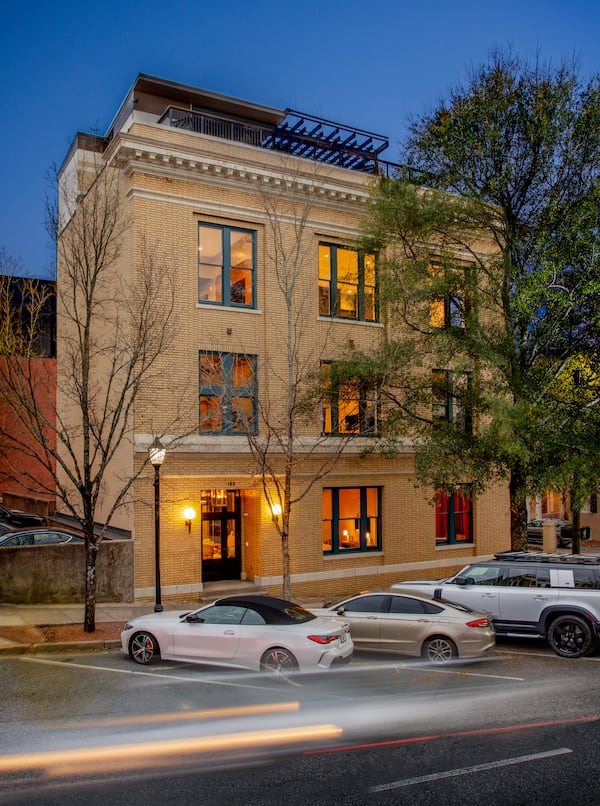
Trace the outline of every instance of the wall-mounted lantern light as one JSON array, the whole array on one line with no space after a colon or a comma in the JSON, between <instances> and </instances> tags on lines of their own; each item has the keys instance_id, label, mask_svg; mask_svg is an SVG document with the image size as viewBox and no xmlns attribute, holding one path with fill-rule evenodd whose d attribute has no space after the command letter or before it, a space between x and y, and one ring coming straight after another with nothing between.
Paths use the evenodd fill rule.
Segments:
<instances>
[{"instance_id":1,"label":"wall-mounted lantern light","mask_svg":"<svg viewBox=\"0 0 600 806\"><path fill-rule=\"evenodd\" d=\"M188 532L191 533L191 529L192 521L196 518L196 513L195 509L191 507L188 507L184 510L183 515L185 520L185 524L188 528Z\"/></svg>"},{"instance_id":2,"label":"wall-mounted lantern light","mask_svg":"<svg viewBox=\"0 0 600 806\"><path fill-rule=\"evenodd\" d=\"M282 508L281 504L277 503L273 503L271 506L271 510L272 514L274 520L277 521L279 517L282 513Z\"/></svg>"}]
</instances>

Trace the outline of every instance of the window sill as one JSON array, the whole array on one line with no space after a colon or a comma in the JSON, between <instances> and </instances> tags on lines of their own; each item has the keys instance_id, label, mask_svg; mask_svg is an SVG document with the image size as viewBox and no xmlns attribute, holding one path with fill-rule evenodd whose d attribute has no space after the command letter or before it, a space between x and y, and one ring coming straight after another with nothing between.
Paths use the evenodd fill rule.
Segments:
<instances>
[{"instance_id":1,"label":"window sill","mask_svg":"<svg viewBox=\"0 0 600 806\"><path fill-rule=\"evenodd\" d=\"M330 560L334 560L342 558L345 559L362 559L373 556L378 557L384 556L384 552L382 550L372 551L355 551L347 553L339 552L340 553L323 554L323 558L325 561Z\"/></svg>"},{"instance_id":2,"label":"window sill","mask_svg":"<svg viewBox=\"0 0 600 806\"><path fill-rule=\"evenodd\" d=\"M237 306L223 305L218 303L200 302L196 302L195 307L198 309L218 311L223 311L239 313L256 314L262 315L263 311L259 309L242 306Z\"/></svg>"},{"instance_id":3,"label":"window sill","mask_svg":"<svg viewBox=\"0 0 600 806\"><path fill-rule=\"evenodd\" d=\"M435 549L443 551L446 550L458 549L466 547L473 548L474 546L474 541L464 541L464 542L444 544L436 544Z\"/></svg>"},{"instance_id":4,"label":"window sill","mask_svg":"<svg viewBox=\"0 0 600 806\"><path fill-rule=\"evenodd\" d=\"M318 321L331 323L333 322L338 323L370 326L372 327L383 328L383 324L380 322L376 322L368 320L352 319L354 318L337 317L318 315L317 319Z\"/></svg>"}]
</instances>

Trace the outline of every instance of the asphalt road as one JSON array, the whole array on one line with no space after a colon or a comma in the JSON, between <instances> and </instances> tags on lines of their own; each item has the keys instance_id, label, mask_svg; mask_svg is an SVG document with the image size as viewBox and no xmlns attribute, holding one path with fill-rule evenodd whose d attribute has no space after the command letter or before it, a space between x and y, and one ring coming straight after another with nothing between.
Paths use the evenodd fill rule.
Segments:
<instances>
[{"instance_id":1,"label":"asphalt road","mask_svg":"<svg viewBox=\"0 0 600 806\"><path fill-rule=\"evenodd\" d=\"M528 804L597 804L600 800L597 748L600 737L600 655L571 661L559 658L540 642L500 642L490 660L440 668L390 657L360 656L347 667L277 683L268 677L167 662L141 668L116 652L1 659L0 803L70 804L174 804L322 806L350 804Z\"/></svg>"}]
</instances>

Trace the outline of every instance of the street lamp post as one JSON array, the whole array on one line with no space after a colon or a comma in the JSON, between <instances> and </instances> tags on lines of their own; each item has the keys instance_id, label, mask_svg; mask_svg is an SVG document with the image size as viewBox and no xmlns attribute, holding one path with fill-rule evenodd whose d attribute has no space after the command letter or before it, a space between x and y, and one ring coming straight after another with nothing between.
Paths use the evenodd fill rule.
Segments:
<instances>
[{"instance_id":1,"label":"street lamp post","mask_svg":"<svg viewBox=\"0 0 600 806\"><path fill-rule=\"evenodd\" d=\"M161 600L160 559L160 469L165 457L166 451L157 436L149 449L149 455L150 461L154 468L154 509L155 531L155 599L154 612L163 612L163 606Z\"/></svg>"}]
</instances>

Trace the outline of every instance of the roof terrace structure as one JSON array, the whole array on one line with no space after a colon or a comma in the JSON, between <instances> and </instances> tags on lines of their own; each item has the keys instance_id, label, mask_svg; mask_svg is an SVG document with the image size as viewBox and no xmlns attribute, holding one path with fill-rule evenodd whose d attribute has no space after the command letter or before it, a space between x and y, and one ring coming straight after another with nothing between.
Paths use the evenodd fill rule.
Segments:
<instances>
[{"instance_id":1,"label":"roof terrace structure","mask_svg":"<svg viewBox=\"0 0 600 806\"><path fill-rule=\"evenodd\" d=\"M395 175L400 167L380 158L389 144L389 139L384 136L290 109L282 110L264 106L144 74L139 73L103 139L105 145L121 131L133 112L152 118L155 123L271 150L363 173Z\"/></svg>"}]
</instances>

